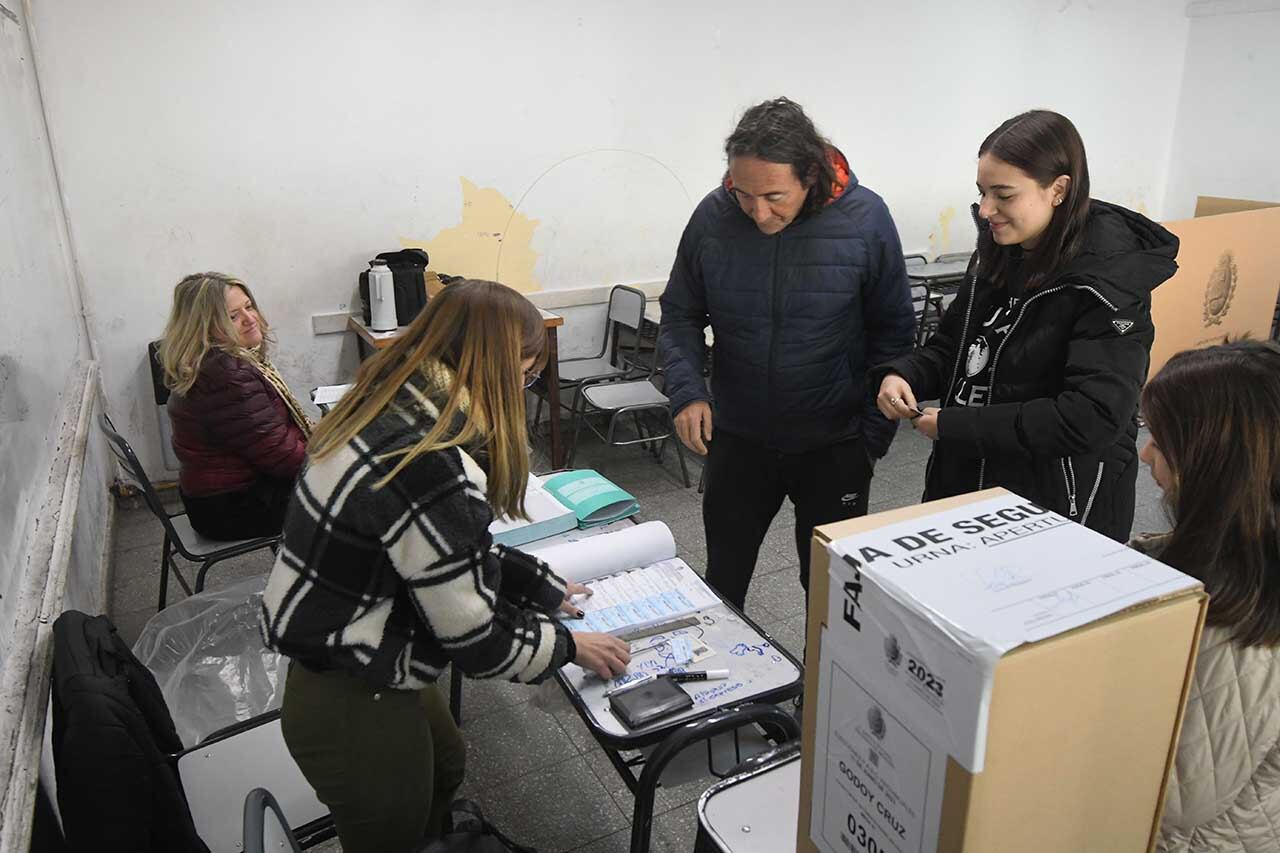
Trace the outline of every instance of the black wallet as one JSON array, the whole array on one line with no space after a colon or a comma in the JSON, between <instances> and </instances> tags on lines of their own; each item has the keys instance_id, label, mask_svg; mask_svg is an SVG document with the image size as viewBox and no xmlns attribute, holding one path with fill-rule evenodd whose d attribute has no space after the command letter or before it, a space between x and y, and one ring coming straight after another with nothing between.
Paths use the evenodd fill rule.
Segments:
<instances>
[{"instance_id":1,"label":"black wallet","mask_svg":"<svg viewBox=\"0 0 1280 853\"><path fill-rule=\"evenodd\" d=\"M653 721L676 713L692 706L693 702L691 695L670 679L659 677L652 682L611 696L609 701L612 712L630 729L637 729Z\"/></svg>"}]
</instances>

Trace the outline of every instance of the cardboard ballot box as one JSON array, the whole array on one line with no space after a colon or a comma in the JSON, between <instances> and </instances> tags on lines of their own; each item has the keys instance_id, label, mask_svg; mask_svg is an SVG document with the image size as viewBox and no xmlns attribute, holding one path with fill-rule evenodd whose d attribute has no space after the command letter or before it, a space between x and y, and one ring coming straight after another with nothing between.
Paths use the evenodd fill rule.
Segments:
<instances>
[{"instance_id":1,"label":"cardboard ballot box","mask_svg":"<svg viewBox=\"0 0 1280 853\"><path fill-rule=\"evenodd\" d=\"M873 853L998 853L1105 851L1132 853L1153 848L1208 599L1199 582L1003 489L993 490L819 527L813 536L798 850Z\"/></svg>"}]
</instances>

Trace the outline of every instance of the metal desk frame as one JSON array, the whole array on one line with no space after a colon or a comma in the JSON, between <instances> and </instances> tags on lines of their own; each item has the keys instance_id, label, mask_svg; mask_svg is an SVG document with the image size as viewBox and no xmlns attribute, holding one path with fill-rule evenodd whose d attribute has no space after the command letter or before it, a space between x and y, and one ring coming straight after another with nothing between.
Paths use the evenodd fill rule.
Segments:
<instances>
[{"instance_id":1,"label":"metal desk frame","mask_svg":"<svg viewBox=\"0 0 1280 853\"><path fill-rule=\"evenodd\" d=\"M800 730L795 718L776 704L799 696L803 690L804 667L786 648L780 645L762 628L730 603L722 601L714 609L724 608L757 636L768 642L797 672L797 677L789 683L754 694L730 697L693 714L646 727L634 733L618 735L600 728L579 692L561 670L555 677L577 713L635 797L630 850L634 853L648 852L652 828L654 797L661 774L670 761L686 748L699 741L706 741L710 773L723 779L731 772L719 773L712 765L710 737L733 730L737 747L737 729L754 723L760 725L767 737L779 744L799 737ZM628 760L621 756L621 751L642 749L657 744L650 757L638 756ZM641 768L638 778L633 770Z\"/></svg>"}]
</instances>

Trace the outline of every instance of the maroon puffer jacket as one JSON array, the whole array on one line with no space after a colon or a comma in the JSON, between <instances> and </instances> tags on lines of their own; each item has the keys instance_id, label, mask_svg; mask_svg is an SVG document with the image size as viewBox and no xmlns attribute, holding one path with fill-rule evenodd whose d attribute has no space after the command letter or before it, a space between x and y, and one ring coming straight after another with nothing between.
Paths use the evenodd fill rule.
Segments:
<instances>
[{"instance_id":1,"label":"maroon puffer jacket","mask_svg":"<svg viewBox=\"0 0 1280 853\"><path fill-rule=\"evenodd\" d=\"M180 462L180 488L185 495L204 496L246 490L263 477L284 480L295 480L304 459L307 439L291 417L283 399L254 365L219 350L211 350L203 361L198 378L186 395L173 394L167 406L173 429L172 445Z\"/></svg>"}]
</instances>

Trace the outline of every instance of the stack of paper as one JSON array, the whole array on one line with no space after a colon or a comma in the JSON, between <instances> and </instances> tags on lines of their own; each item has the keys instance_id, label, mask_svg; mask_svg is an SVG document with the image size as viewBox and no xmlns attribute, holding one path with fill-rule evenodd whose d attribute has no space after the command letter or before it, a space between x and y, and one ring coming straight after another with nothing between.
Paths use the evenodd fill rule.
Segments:
<instances>
[{"instance_id":1,"label":"stack of paper","mask_svg":"<svg viewBox=\"0 0 1280 853\"><path fill-rule=\"evenodd\" d=\"M566 625L572 630L584 630L619 633L672 621L719 603L719 599L682 559L675 558L656 563L647 567L604 577L586 584L593 594L576 602L585 614L583 619L566 621Z\"/></svg>"}]
</instances>

